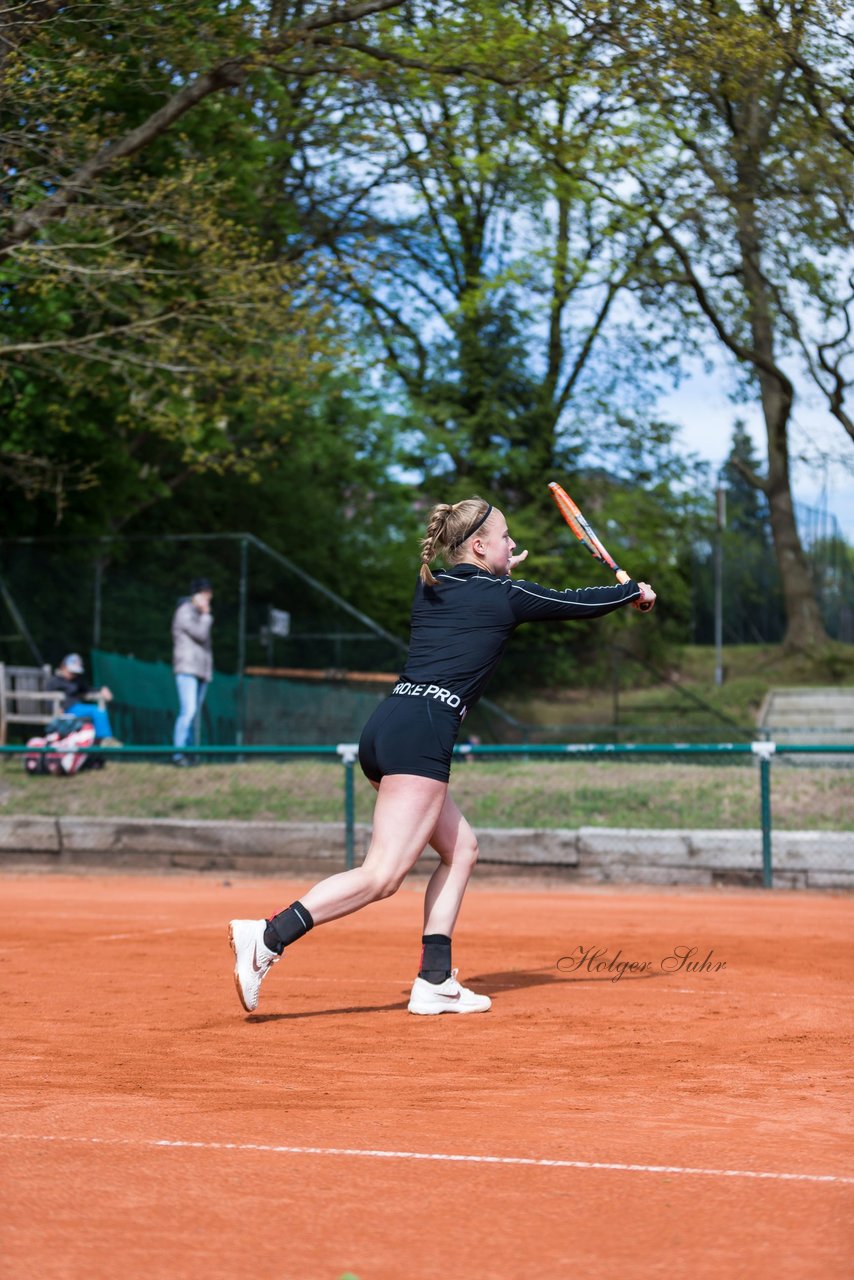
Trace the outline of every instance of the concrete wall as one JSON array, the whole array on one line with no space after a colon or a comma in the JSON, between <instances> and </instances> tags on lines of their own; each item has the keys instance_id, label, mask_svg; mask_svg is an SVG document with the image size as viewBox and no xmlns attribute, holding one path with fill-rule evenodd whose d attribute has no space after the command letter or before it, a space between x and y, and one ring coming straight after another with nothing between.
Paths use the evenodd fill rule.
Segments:
<instances>
[{"instance_id":1,"label":"concrete wall","mask_svg":"<svg viewBox=\"0 0 854 1280\"><path fill-rule=\"evenodd\" d=\"M55 818L0 816L0 867L66 870L75 867L229 871L282 875L332 872L345 864L344 830L341 824L174 820ZM481 867L499 874L547 874L567 881L704 885L723 884L762 884L761 834L759 830L660 830L584 827L577 829L479 829ZM777 887L854 889L854 833L812 832L774 832L773 837L774 882ZM356 859L362 861L371 831L366 824L356 825Z\"/></svg>"}]
</instances>

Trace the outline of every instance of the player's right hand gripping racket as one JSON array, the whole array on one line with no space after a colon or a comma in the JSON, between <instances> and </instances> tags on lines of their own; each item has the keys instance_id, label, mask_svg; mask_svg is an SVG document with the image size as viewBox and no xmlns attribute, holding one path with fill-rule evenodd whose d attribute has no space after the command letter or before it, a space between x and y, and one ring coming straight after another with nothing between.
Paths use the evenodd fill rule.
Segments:
<instances>
[{"instance_id":1,"label":"player's right hand gripping racket","mask_svg":"<svg viewBox=\"0 0 854 1280\"><path fill-rule=\"evenodd\" d=\"M594 558L613 570L618 582L623 583L630 581L630 575L616 564L577 506L561 486L556 482L550 482L549 487L552 497L567 524L578 539ZM641 601L632 606L644 612L651 610L655 601Z\"/></svg>"}]
</instances>

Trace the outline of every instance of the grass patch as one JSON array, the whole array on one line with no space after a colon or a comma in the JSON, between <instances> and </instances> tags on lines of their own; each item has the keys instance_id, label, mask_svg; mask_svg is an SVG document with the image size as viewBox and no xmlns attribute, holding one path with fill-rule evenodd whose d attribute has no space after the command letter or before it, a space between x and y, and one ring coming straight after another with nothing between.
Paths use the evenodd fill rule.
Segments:
<instances>
[{"instance_id":1,"label":"grass patch","mask_svg":"<svg viewBox=\"0 0 854 1280\"><path fill-rule=\"evenodd\" d=\"M776 687L834 687L854 685L854 645L833 644L815 654L791 653L779 645L753 646L729 646L724 648L724 684L715 684L715 651L713 646L688 646L675 650L662 680L655 681L627 658L622 661L621 679L627 684L615 693L608 675L594 688L554 688L516 697L504 693L497 701L522 723L566 731L613 724L616 710L623 741L632 741L635 734L647 741L654 730L658 741L678 740L682 732L696 740L739 740L726 721L732 721L751 735L766 693ZM708 706L698 705L692 694Z\"/></svg>"},{"instance_id":2,"label":"grass patch","mask_svg":"<svg viewBox=\"0 0 854 1280\"><path fill-rule=\"evenodd\" d=\"M474 826L576 827L581 825L662 828L756 828L759 824L759 775L754 760L670 762L663 758L593 760L570 758L564 761L472 760L455 764L452 792ZM87 771L72 778L26 776L19 760L5 758L0 765L0 813L60 816L340 822L343 816L344 773L337 759L206 764L196 769L176 770L171 765L111 760L104 771ZM720 688L714 684L715 648L691 646L675 652L666 682L651 683L647 673L642 684L618 692L623 740L677 740L700 722L709 731L689 735L717 742L736 738L704 710L695 708L683 691L694 692L750 732L766 692L773 687L854 685L854 646L834 644L817 655L789 654L780 646L731 646L724 649L726 680ZM854 824L854 797L849 756L835 766L775 761L772 768L772 823L777 829L850 830ZM560 726L579 730L565 737L584 741L584 725L608 726L615 708L612 689L552 689L522 698L501 697L500 702L524 723L553 727L539 736L561 739ZM356 817L370 822L375 793L356 769ZM665 726L665 732L652 733L651 725Z\"/></svg>"},{"instance_id":3,"label":"grass patch","mask_svg":"<svg viewBox=\"0 0 854 1280\"><path fill-rule=\"evenodd\" d=\"M475 827L523 827L632 826L650 828L758 827L759 823L759 784L756 763L750 758L741 763L669 763L664 760L468 761L455 764L451 792ZM0 813L24 815L339 822L344 818L344 772L337 762L296 761L206 765L185 771L158 764L111 761L103 771L88 771L69 778L26 776L19 762L6 760L0 770ZM777 829L850 830L854 824L854 796L850 768L792 765L780 760L772 766L772 822ZM356 820L370 822L375 793L356 770Z\"/></svg>"}]
</instances>

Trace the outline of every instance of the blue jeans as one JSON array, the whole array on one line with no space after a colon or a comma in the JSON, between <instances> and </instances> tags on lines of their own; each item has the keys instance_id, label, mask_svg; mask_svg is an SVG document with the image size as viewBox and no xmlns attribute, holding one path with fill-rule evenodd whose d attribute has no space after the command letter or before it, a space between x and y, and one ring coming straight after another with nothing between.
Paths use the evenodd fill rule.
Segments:
<instances>
[{"instance_id":1,"label":"blue jeans","mask_svg":"<svg viewBox=\"0 0 854 1280\"><path fill-rule=\"evenodd\" d=\"M74 704L68 708L65 714L91 720L94 725L96 738L114 737L111 728L108 713L93 703L81 702Z\"/></svg>"},{"instance_id":2,"label":"blue jeans","mask_svg":"<svg viewBox=\"0 0 854 1280\"><path fill-rule=\"evenodd\" d=\"M180 706L179 714L175 723L173 743L176 749L180 751L193 744L195 739L195 725L202 708L207 690L208 682L190 674L175 674Z\"/></svg>"}]
</instances>

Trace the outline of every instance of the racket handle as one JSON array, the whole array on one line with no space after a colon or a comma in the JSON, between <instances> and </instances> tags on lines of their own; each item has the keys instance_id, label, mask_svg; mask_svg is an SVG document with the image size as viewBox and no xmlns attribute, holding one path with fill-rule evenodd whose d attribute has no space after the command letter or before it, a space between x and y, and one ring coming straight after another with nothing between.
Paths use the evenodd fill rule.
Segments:
<instances>
[{"instance_id":1,"label":"racket handle","mask_svg":"<svg viewBox=\"0 0 854 1280\"><path fill-rule=\"evenodd\" d=\"M648 612L654 607L654 601L643 601L633 604L633 607L643 612ZM618 582L624 584L630 581L630 575L625 571L621 569L616 569L616 577Z\"/></svg>"}]
</instances>

